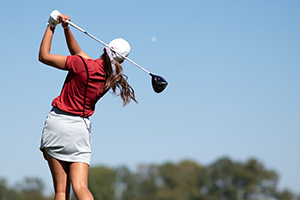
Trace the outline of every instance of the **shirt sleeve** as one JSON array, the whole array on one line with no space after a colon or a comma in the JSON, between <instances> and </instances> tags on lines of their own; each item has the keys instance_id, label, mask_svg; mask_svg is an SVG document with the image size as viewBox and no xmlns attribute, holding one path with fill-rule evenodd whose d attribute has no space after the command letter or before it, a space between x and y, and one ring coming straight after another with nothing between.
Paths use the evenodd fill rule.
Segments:
<instances>
[{"instance_id":1,"label":"shirt sleeve","mask_svg":"<svg viewBox=\"0 0 300 200\"><path fill-rule=\"evenodd\" d=\"M80 57L76 55L71 55L67 57L66 67L68 71L73 71L74 73L78 73L84 70L85 68L84 64Z\"/></svg>"}]
</instances>

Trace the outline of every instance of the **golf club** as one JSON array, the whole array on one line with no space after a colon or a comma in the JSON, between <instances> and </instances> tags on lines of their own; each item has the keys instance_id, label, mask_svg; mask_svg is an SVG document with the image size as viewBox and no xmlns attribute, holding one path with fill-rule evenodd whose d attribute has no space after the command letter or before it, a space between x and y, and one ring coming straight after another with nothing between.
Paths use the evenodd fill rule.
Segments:
<instances>
[{"instance_id":1,"label":"golf club","mask_svg":"<svg viewBox=\"0 0 300 200\"><path fill-rule=\"evenodd\" d=\"M142 70L148 74L152 77L152 85L153 89L156 93L160 93L161 92L165 89L168 84L166 80L162 77L161 76L155 75L151 73L136 63L130 59L117 52L115 53L117 53L122 56L122 57L130 62L134 65L138 67ZM100 40L86 31L79 27L75 24L72 22L67 20L66 22L73 27L84 33L95 40L100 43L106 47L110 48L112 51L116 51L111 48L105 43Z\"/></svg>"}]
</instances>

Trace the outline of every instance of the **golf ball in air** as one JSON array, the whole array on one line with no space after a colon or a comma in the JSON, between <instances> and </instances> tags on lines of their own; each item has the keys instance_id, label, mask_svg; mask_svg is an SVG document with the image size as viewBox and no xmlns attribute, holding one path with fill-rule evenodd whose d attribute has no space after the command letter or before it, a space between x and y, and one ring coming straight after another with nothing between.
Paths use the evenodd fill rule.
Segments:
<instances>
[{"instance_id":1,"label":"golf ball in air","mask_svg":"<svg viewBox=\"0 0 300 200\"><path fill-rule=\"evenodd\" d=\"M156 42L157 41L157 37L156 36L152 36L151 38L152 42Z\"/></svg>"}]
</instances>

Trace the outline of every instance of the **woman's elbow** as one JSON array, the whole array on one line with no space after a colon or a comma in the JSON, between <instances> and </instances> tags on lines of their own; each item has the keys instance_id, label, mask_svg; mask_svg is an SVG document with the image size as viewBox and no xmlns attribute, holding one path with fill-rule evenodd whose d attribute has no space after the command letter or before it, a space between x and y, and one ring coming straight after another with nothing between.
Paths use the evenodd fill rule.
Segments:
<instances>
[{"instance_id":1,"label":"woman's elbow","mask_svg":"<svg viewBox=\"0 0 300 200\"><path fill-rule=\"evenodd\" d=\"M43 57L39 55L38 57L38 61L43 63Z\"/></svg>"},{"instance_id":2,"label":"woman's elbow","mask_svg":"<svg viewBox=\"0 0 300 200\"><path fill-rule=\"evenodd\" d=\"M48 63L47 62L47 58L46 60L47 56L41 53L39 53L38 58L39 62L43 63L44 64Z\"/></svg>"}]
</instances>

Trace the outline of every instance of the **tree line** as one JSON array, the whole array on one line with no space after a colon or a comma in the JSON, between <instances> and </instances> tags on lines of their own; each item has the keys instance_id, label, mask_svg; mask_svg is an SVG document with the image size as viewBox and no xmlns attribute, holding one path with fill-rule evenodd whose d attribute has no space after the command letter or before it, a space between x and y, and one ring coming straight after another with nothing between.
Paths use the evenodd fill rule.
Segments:
<instances>
[{"instance_id":1,"label":"tree line","mask_svg":"<svg viewBox=\"0 0 300 200\"><path fill-rule=\"evenodd\" d=\"M141 165L135 170L131 170L125 166L112 168L104 166L95 166L90 168L89 175L89 187L94 196L95 200L300 200L300 196L288 190L279 191L278 187L279 175L273 170L267 169L257 159L250 159L245 162L236 162L226 157L222 157L211 164L206 166L201 165L194 161L190 160L185 160L178 163L166 162L160 165L154 164L149 164ZM0 200L49 200L54 197L44 195L44 184L42 180L38 178L27 178L13 186L8 186L6 179L0 179ZM76 200L75 196L72 195L71 200Z\"/></svg>"}]
</instances>

